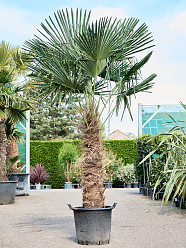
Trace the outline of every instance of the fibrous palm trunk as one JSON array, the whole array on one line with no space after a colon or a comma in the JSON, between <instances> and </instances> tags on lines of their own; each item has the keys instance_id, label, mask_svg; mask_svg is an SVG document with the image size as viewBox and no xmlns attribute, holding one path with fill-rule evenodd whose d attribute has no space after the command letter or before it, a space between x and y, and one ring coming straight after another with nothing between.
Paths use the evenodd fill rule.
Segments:
<instances>
[{"instance_id":1,"label":"fibrous palm trunk","mask_svg":"<svg viewBox=\"0 0 186 248\"><path fill-rule=\"evenodd\" d=\"M10 159L11 158L15 157L19 155L18 150L18 146L16 141L12 140L8 142L6 149L6 158ZM21 167L17 168L17 164L20 162L20 158L19 161L18 159L12 167L11 170L12 173L17 173L21 172Z\"/></svg>"},{"instance_id":2,"label":"fibrous palm trunk","mask_svg":"<svg viewBox=\"0 0 186 248\"><path fill-rule=\"evenodd\" d=\"M105 204L104 203L105 201L103 184L103 180L102 157L102 147L100 135L100 127L99 125L97 109L92 110L91 106L89 109L84 111L86 118L87 123L84 127L84 140L83 163L83 176L82 180L83 188L83 208L103 208ZM87 126L88 123L88 128Z\"/></svg>"},{"instance_id":3,"label":"fibrous palm trunk","mask_svg":"<svg viewBox=\"0 0 186 248\"><path fill-rule=\"evenodd\" d=\"M0 181L7 181L6 172L6 137L5 124L5 120L3 117L0 121Z\"/></svg>"}]
</instances>

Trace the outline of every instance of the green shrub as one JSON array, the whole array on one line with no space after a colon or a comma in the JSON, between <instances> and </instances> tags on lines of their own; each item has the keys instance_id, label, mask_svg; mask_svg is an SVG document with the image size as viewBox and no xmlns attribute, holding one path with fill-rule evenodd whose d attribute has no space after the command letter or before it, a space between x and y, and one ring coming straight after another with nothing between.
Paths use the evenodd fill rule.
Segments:
<instances>
[{"instance_id":1,"label":"green shrub","mask_svg":"<svg viewBox=\"0 0 186 248\"><path fill-rule=\"evenodd\" d=\"M77 148L74 144L70 143L64 143L63 147L61 149L60 147L58 158L59 165L61 169L62 177L63 177L65 181L69 182L73 180L73 175L75 172L73 169L75 162L79 156L79 152Z\"/></svg>"},{"instance_id":2,"label":"green shrub","mask_svg":"<svg viewBox=\"0 0 186 248\"><path fill-rule=\"evenodd\" d=\"M147 181L147 184L152 186L153 187L154 187L157 181L160 176L162 177L163 175L165 163L163 162L161 158L155 158L157 159L153 159L151 163L150 169ZM159 185L159 189L161 189L166 181L164 177L163 179Z\"/></svg>"},{"instance_id":3,"label":"green shrub","mask_svg":"<svg viewBox=\"0 0 186 248\"><path fill-rule=\"evenodd\" d=\"M145 163L141 164L139 164L147 155L157 147L160 142L162 138L158 136L157 135L153 136L150 134L146 134L144 135L143 135L136 140L135 145L137 151L137 155L136 159L134 163L135 167L135 171L137 180L142 183L147 183L149 175L149 171L154 158L161 153L162 149L162 148L157 150L155 154L151 157L151 161L149 158Z\"/></svg>"},{"instance_id":4,"label":"green shrub","mask_svg":"<svg viewBox=\"0 0 186 248\"><path fill-rule=\"evenodd\" d=\"M121 158L120 159L116 159L116 154L115 156L113 152L109 150L110 151L104 151L103 155L103 159L102 163L104 172L105 172L104 179L106 181L111 181L116 180L115 173L116 175L116 171L117 171L119 166L124 165Z\"/></svg>"},{"instance_id":5,"label":"green shrub","mask_svg":"<svg viewBox=\"0 0 186 248\"><path fill-rule=\"evenodd\" d=\"M132 164L135 162L137 155L137 151L135 145L135 140L105 140L107 141L103 141L103 143L104 147L108 150L110 150L115 154L117 159L122 158L125 164Z\"/></svg>"}]
</instances>

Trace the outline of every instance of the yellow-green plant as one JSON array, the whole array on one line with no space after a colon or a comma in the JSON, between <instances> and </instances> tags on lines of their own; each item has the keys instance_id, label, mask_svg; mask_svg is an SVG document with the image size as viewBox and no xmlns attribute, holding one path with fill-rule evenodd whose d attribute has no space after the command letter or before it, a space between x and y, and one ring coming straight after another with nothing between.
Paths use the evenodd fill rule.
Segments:
<instances>
[{"instance_id":1,"label":"yellow-green plant","mask_svg":"<svg viewBox=\"0 0 186 248\"><path fill-rule=\"evenodd\" d=\"M119 164L117 161L116 156L113 152L109 150L110 151L104 151L103 154L103 165L104 177L105 181L111 181L112 183L113 179L113 178L118 168Z\"/></svg>"},{"instance_id":2,"label":"yellow-green plant","mask_svg":"<svg viewBox=\"0 0 186 248\"><path fill-rule=\"evenodd\" d=\"M118 179L123 182L129 183L136 182L135 173L135 169L133 164L128 164L125 166L120 167L116 173Z\"/></svg>"},{"instance_id":3,"label":"yellow-green plant","mask_svg":"<svg viewBox=\"0 0 186 248\"><path fill-rule=\"evenodd\" d=\"M75 161L79 156L79 152L77 148L77 147L70 143L64 143L63 147L60 149L58 157L59 164L61 168L62 174L62 175L67 182L70 182L73 178L73 173L75 173L75 171L73 171L73 167L75 163Z\"/></svg>"}]
</instances>

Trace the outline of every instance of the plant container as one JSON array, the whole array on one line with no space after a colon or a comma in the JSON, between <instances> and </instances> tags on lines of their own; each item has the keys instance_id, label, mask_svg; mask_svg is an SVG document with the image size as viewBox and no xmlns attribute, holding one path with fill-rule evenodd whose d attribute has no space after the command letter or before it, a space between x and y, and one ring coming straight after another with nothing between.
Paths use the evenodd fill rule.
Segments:
<instances>
[{"instance_id":1,"label":"plant container","mask_svg":"<svg viewBox=\"0 0 186 248\"><path fill-rule=\"evenodd\" d=\"M179 207L180 209L180 204L181 202L181 209L186 209L186 199L185 198L181 200L181 197L177 196L179 197L176 197L174 201L175 201L176 208L177 207Z\"/></svg>"},{"instance_id":2,"label":"plant container","mask_svg":"<svg viewBox=\"0 0 186 248\"><path fill-rule=\"evenodd\" d=\"M18 183L16 187L16 194L15 194L16 196L23 195L28 195L29 193L29 177L30 173L11 173L13 174L9 174L8 176L9 181L17 181Z\"/></svg>"},{"instance_id":3,"label":"plant container","mask_svg":"<svg viewBox=\"0 0 186 248\"><path fill-rule=\"evenodd\" d=\"M120 181L113 181L112 183L114 188L124 188L124 183Z\"/></svg>"},{"instance_id":4,"label":"plant container","mask_svg":"<svg viewBox=\"0 0 186 248\"><path fill-rule=\"evenodd\" d=\"M132 187L134 188L138 188L138 183L132 183Z\"/></svg>"},{"instance_id":5,"label":"plant container","mask_svg":"<svg viewBox=\"0 0 186 248\"><path fill-rule=\"evenodd\" d=\"M118 182L116 185L117 188L124 188L124 183L122 182Z\"/></svg>"},{"instance_id":6,"label":"plant container","mask_svg":"<svg viewBox=\"0 0 186 248\"><path fill-rule=\"evenodd\" d=\"M139 193L143 194L144 184L139 183Z\"/></svg>"},{"instance_id":7,"label":"plant container","mask_svg":"<svg viewBox=\"0 0 186 248\"><path fill-rule=\"evenodd\" d=\"M155 196L155 199L160 200L164 199L163 198L164 192L157 192Z\"/></svg>"},{"instance_id":8,"label":"plant container","mask_svg":"<svg viewBox=\"0 0 186 248\"><path fill-rule=\"evenodd\" d=\"M131 188L132 184L130 183L125 183L125 187L127 188Z\"/></svg>"},{"instance_id":9,"label":"plant container","mask_svg":"<svg viewBox=\"0 0 186 248\"><path fill-rule=\"evenodd\" d=\"M112 188L112 182L104 182L103 185L103 187L108 188Z\"/></svg>"},{"instance_id":10,"label":"plant container","mask_svg":"<svg viewBox=\"0 0 186 248\"><path fill-rule=\"evenodd\" d=\"M17 183L17 181L3 181L1 182L0 183L0 205L9 204L13 204L15 199L15 195Z\"/></svg>"},{"instance_id":11,"label":"plant container","mask_svg":"<svg viewBox=\"0 0 186 248\"><path fill-rule=\"evenodd\" d=\"M138 183L139 188L143 187L143 184L142 183Z\"/></svg>"},{"instance_id":12,"label":"plant container","mask_svg":"<svg viewBox=\"0 0 186 248\"><path fill-rule=\"evenodd\" d=\"M142 189L142 194L146 196L148 195L148 187L145 183Z\"/></svg>"},{"instance_id":13,"label":"plant container","mask_svg":"<svg viewBox=\"0 0 186 248\"><path fill-rule=\"evenodd\" d=\"M36 190L40 190L41 188L41 184L39 183L40 184L35 184L36 186Z\"/></svg>"},{"instance_id":14,"label":"plant container","mask_svg":"<svg viewBox=\"0 0 186 248\"><path fill-rule=\"evenodd\" d=\"M76 230L76 234L78 242L78 244L87 245L100 245L109 244L110 240L111 230L111 223L112 209L114 209L115 208L117 203L114 203L113 206L105 206L105 208L91 208L91 209L80 207L75 207L73 208L69 203L68 205L71 210L73 210Z\"/></svg>"},{"instance_id":15,"label":"plant container","mask_svg":"<svg viewBox=\"0 0 186 248\"><path fill-rule=\"evenodd\" d=\"M154 189L155 188L149 187L148 190L148 195L149 197L153 197Z\"/></svg>"},{"instance_id":16,"label":"plant container","mask_svg":"<svg viewBox=\"0 0 186 248\"><path fill-rule=\"evenodd\" d=\"M64 189L72 189L72 182L65 182L64 185Z\"/></svg>"}]
</instances>

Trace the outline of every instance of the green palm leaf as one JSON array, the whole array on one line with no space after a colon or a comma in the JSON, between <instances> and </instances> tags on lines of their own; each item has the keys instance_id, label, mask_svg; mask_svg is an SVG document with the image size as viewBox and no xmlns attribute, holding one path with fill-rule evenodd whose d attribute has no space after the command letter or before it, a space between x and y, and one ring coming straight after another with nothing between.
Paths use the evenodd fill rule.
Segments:
<instances>
[{"instance_id":1,"label":"green palm leaf","mask_svg":"<svg viewBox=\"0 0 186 248\"><path fill-rule=\"evenodd\" d=\"M37 36L33 39L26 42L22 48L31 56L28 58L29 68L32 72L30 75L37 83L38 87L42 87L42 95L46 97L49 95L56 99L58 99L66 94L78 93L85 94L91 81L92 87L92 103L94 106L94 95L99 95L101 100L105 101L103 97L107 96L111 97L113 93L117 95L116 112L118 114L121 104L124 103L123 114L127 107L131 115L130 106L131 96L139 92L149 90L153 85L152 81L157 75L153 74L144 80L141 80L141 69L147 62L153 53L151 52L138 63L136 59L133 55L135 53L153 46L148 45L153 41L151 34L148 30L146 24L137 27L139 20L134 18L130 18L123 21L112 20L111 18L101 18L94 23L90 23L90 14L77 9L75 14L71 8L70 12L63 10L57 11L54 15L54 19L50 17L41 24L42 31L40 31L41 37ZM115 82L115 87L108 92L106 89L107 79ZM97 76L103 77L103 80L97 79Z\"/></svg>"}]
</instances>

